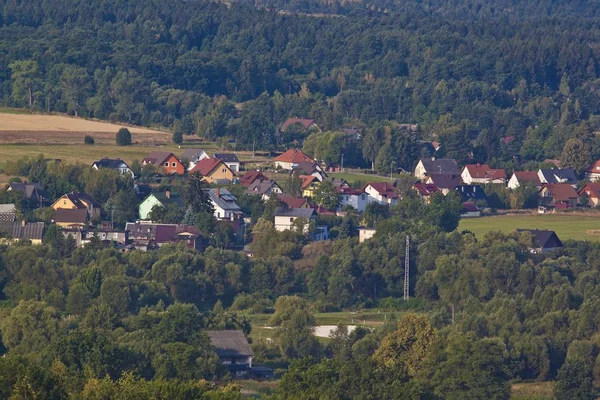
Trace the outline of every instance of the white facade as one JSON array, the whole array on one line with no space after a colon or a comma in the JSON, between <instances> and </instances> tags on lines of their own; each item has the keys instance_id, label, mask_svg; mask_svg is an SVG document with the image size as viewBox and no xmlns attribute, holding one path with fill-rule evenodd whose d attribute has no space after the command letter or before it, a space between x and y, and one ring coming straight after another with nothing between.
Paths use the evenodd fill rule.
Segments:
<instances>
[{"instance_id":1,"label":"white facade","mask_svg":"<svg viewBox=\"0 0 600 400\"><path fill-rule=\"evenodd\" d=\"M126 163L122 162L118 167L113 169L120 171L119 172L120 174L125 175L129 175L133 178L135 178L135 176L133 172L128 166ZM98 170L100 169L97 164L98 163L94 163L92 166L93 169Z\"/></svg>"},{"instance_id":2,"label":"white facade","mask_svg":"<svg viewBox=\"0 0 600 400\"><path fill-rule=\"evenodd\" d=\"M308 233L309 227L309 222L314 219L314 217L308 218L303 217L285 216L275 216L274 223L276 230L281 232L287 230L295 230L295 225L294 223L296 219L301 218L306 219L306 223L303 229L303 233Z\"/></svg>"},{"instance_id":3,"label":"white facade","mask_svg":"<svg viewBox=\"0 0 600 400\"><path fill-rule=\"evenodd\" d=\"M507 187L512 190L513 190L517 189L520 185L519 181L515 173L514 172L508 182Z\"/></svg>"},{"instance_id":4,"label":"white facade","mask_svg":"<svg viewBox=\"0 0 600 400\"><path fill-rule=\"evenodd\" d=\"M422 161L420 160L416 167L415 166L415 171L414 175L419 179L424 179L427 173Z\"/></svg>"},{"instance_id":5,"label":"white facade","mask_svg":"<svg viewBox=\"0 0 600 400\"><path fill-rule=\"evenodd\" d=\"M351 206L359 212L363 212L368 204L369 202L369 195L364 192L362 193L342 193L339 195L340 201L340 205L339 210L347 206Z\"/></svg>"},{"instance_id":6,"label":"white facade","mask_svg":"<svg viewBox=\"0 0 600 400\"><path fill-rule=\"evenodd\" d=\"M200 150L193 158L189 160L188 171L191 171L201 159L209 158L209 156L204 150Z\"/></svg>"},{"instance_id":7,"label":"white facade","mask_svg":"<svg viewBox=\"0 0 600 400\"><path fill-rule=\"evenodd\" d=\"M359 243L362 243L367 240L372 239L376 232L376 229L372 228L368 228L362 227L360 228L359 229Z\"/></svg>"},{"instance_id":8,"label":"white facade","mask_svg":"<svg viewBox=\"0 0 600 400\"><path fill-rule=\"evenodd\" d=\"M377 190L370 185L365 186L365 191L368 196L367 203L371 203L376 202L383 205L394 205L398 202L396 198L390 198L387 196L383 195Z\"/></svg>"},{"instance_id":9,"label":"white facade","mask_svg":"<svg viewBox=\"0 0 600 400\"><path fill-rule=\"evenodd\" d=\"M224 162L229 168L232 172L239 172L240 170L240 162Z\"/></svg>"}]
</instances>

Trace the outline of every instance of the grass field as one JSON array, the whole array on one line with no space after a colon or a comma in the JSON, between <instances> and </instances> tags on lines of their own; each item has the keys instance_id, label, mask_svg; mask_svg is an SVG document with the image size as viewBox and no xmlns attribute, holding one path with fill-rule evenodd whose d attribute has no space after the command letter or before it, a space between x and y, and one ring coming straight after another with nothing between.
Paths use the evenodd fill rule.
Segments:
<instances>
[{"instance_id":1,"label":"grass field","mask_svg":"<svg viewBox=\"0 0 600 400\"><path fill-rule=\"evenodd\" d=\"M515 216L497 216L467 219L461 219L459 226L459 230L467 230L471 231L477 235L482 235L489 231L502 231L507 233L512 232L519 228L526 229L543 229L554 230L562 240L572 239L579 240L600 241L600 215L596 216L591 215L589 216L562 214L556 215L537 215Z\"/></svg>"},{"instance_id":2,"label":"grass field","mask_svg":"<svg viewBox=\"0 0 600 400\"><path fill-rule=\"evenodd\" d=\"M328 173L328 175L339 179L343 179L350 183L357 181L370 182L389 182L390 180L389 175L388 177L372 174L354 173L345 172L341 173Z\"/></svg>"},{"instance_id":3,"label":"grass field","mask_svg":"<svg viewBox=\"0 0 600 400\"><path fill-rule=\"evenodd\" d=\"M512 385L511 399L518 400L549 400L553 399L553 382L532 382L528 383L516 383Z\"/></svg>"}]
</instances>

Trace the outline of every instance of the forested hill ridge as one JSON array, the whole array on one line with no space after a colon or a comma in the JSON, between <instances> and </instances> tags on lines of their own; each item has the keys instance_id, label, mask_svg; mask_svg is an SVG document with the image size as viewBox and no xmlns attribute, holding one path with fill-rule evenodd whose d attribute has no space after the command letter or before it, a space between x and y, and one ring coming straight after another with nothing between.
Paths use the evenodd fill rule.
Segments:
<instances>
[{"instance_id":1,"label":"forested hill ridge","mask_svg":"<svg viewBox=\"0 0 600 400\"><path fill-rule=\"evenodd\" d=\"M212 2L119 0L66 2L57 0L20 2L0 0L0 92L2 105L47 110L116 121L168 127L188 133L198 133L212 139L227 136L235 139L238 148L283 148L289 143L276 140L276 128L288 117L314 118L324 130L335 130L348 123L373 128L385 121L420 124L424 138L441 141L449 156L463 162L473 151L478 161L500 163L537 161L556 157L571 136L583 137L596 156L594 137L585 135L599 128L600 100L597 81L600 74L596 2L515 2L513 9L527 18L513 18L508 11L488 16L484 10L498 3L497 11L511 8L504 2L469 3L456 7L474 13L472 18L442 12L456 2L406 2L406 13L367 11L335 18L318 18L240 4L227 5ZM511 148L501 146L501 139L511 137Z\"/></svg>"}]
</instances>

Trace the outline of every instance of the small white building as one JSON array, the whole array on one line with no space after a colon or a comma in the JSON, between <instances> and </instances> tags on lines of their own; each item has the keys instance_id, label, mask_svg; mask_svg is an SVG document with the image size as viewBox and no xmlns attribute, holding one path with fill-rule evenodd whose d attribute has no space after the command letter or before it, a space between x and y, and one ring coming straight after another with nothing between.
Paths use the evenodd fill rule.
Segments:
<instances>
[{"instance_id":1,"label":"small white building","mask_svg":"<svg viewBox=\"0 0 600 400\"><path fill-rule=\"evenodd\" d=\"M226 164L229 169L235 173L240 171L240 162L236 154L230 153L214 153L213 158L221 160L224 164Z\"/></svg>"},{"instance_id":2,"label":"small white building","mask_svg":"<svg viewBox=\"0 0 600 400\"><path fill-rule=\"evenodd\" d=\"M349 188L343 188L338 189L339 193L340 203L339 210L342 210L345 206L350 206L359 212L363 212L369 202L369 196L364 190L360 190Z\"/></svg>"},{"instance_id":3,"label":"small white building","mask_svg":"<svg viewBox=\"0 0 600 400\"><path fill-rule=\"evenodd\" d=\"M372 238L373 238L376 232L376 229L374 228L363 227L359 227L359 243L363 243L363 242Z\"/></svg>"},{"instance_id":4,"label":"small white building","mask_svg":"<svg viewBox=\"0 0 600 400\"><path fill-rule=\"evenodd\" d=\"M135 178L133 171L129 167L124 161L119 159L114 159L104 158L97 161L92 164L92 168L96 170L103 168L116 170L123 175L129 175L133 178Z\"/></svg>"},{"instance_id":5,"label":"small white building","mask_svg":"<svg viewBox=\"0 0 600 400\"><path fill-rule=\"evenodd\" d=\"M504 169L492 169L486 164L470 164L465 166L461 174L461 178L464 183L469 185L474 184L486 184L490 183L495 184L504 184L506 179L506 174Z\"/></svg>"},{"instance_id":6,"label":"small white building","mask_svg":"<svg viewBox=\"0 0 600 400\"><path fill-rule=\"evenodd\" d=\"M185 149L181 157L182 161L186 160L189 164L187 170L190 171L194 168L199 161L206 158L209 158L209 155L203 149L197 149L191 148L189 149Z\"/></svg>"},{"instance_id":7,"label":"small white building","mask_svg":"<svg viewBox=\"0 0 600 400\"><path fill-rule=\"evenodd\" d=\"M214 209L214 215L217 219L235 221L243 218L243 213L237 203L237 199L228 190L219 188L208 189L209 197Z\"/></svg>"},{"instance_id":8,"label":"small white building","mask_svg":"<svg viewBox=\"0 0 600 400\"><path fill-rule=\"evenodd\" d=\"M398 202L400 195L396 192L396 188L392 184L385 182L369 183L364 189L365 192L368 196L368 203L376 202L383 205L394 205Z\"/></svg>"},{"instance_id":9,"label":"small white building","mask_svg":"<svg viewBox=\"0 0 600 400\"><path fill-rule=\"evenodd\" d=\"M277 231L293 230L296 229L298 223L294 221L298 219L304 219L303 233L308 233L309 229L309 223L315 220L315 210L311 208L288 208L280 207L275 210L274 217L274 225Z\"/></svg>"},{"instance_id":10,"label":"small white building","mask_svg":"<svg viewBox=\"0 0 600 400\"><path fill-rule=\"evenodd\" d=\"M541 182L538 173L534 172L526 171L515 171L509 180L507 186L509 189L514 190L522 185L529 184L533 185L537 187L541 186Z\"/></svg>"}]
</instances>

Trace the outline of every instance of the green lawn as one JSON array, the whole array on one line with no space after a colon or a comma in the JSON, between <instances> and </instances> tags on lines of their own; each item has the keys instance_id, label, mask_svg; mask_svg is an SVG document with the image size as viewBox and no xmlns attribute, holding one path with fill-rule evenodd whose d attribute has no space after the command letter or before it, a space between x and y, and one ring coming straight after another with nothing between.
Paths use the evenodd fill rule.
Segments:
<instances>
[{"instance_id":1,"label":"green lawn","mask_svg":"<svg viewBox=\"0 0 600 400\"><path fill-rule=\"evenodd\" d=\"M593 215L587 216L563 214L556 215L537 215L515 216L497 216L466 219L461 220L459 226L459 230L467 230L471 231L477 235L482 235L489 231L495 230L502 231L507 233L512 232L519 228L526 229L543 229L554 230L561 239L600 241L600 214L597 216Z\"/></svg>"}]
</instances>

